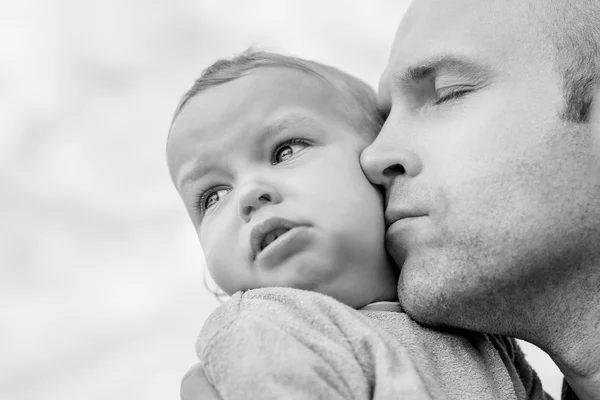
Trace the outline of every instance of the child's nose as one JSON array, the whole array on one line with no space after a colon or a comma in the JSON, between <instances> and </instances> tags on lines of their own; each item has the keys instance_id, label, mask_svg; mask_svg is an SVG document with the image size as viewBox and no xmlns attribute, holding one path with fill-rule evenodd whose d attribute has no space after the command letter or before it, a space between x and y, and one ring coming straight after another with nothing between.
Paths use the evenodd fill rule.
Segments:
<instances>
[{"instance_id":1,"label":"child's nose","mask_svg":"<svg viewBox=\"0 0 600 400\"><path fill-rule=\"evenodd\" d=\"M240 189L238 208L238 214L245 222L249 222L253 216L258 210L267 205L277 204L277 203L281 202L281 198L277 191L267 185L261 184L247 184Z\"/></svg>"}]
</instances>

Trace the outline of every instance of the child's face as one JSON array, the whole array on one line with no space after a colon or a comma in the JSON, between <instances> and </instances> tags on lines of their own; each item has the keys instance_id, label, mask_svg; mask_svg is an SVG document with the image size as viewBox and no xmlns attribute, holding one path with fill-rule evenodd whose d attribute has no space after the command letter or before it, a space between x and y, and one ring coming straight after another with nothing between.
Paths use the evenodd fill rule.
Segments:
<instances>
[{"instance_id":1,"label":"child's face","mask_svg":"<svg viewBox=\"0 0 600 400\"><path fill-rule=\"evenodd\" d=\"M366 179L359 164L359 153L369 144L368 135L359 134L349 122L347 102L341 93L330 84L308 74L288 68L260 68L239 79L208 89L189 100L173 124L167 154L171 175L196 228L211 275L217 284L228 293L259 287L282 286L316 291L330 295L352 306L359 307L372 301L389 299L388 292L396 292L396 278L384 249L384 225L382 197Z\"/></svg>"}]
</instances>

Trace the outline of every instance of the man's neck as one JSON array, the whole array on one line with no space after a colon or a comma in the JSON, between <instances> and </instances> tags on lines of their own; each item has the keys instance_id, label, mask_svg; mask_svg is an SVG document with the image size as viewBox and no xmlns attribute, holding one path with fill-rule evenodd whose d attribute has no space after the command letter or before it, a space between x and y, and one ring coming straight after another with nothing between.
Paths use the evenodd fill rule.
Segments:
<instances>
[{"instance_id":1,"label":"man's neck","mask_svg":"<svg viewBox=\"0 0 600 400\"><path fill-rule=\"evenodd\" d=\"M569 384L581 400L600 400L600 272L600 262L595 262L595 268L586 267L574 272L572 279L559 285L553 299L547 299L547 304L553 304L546 316L544 326L534 336L541 332L540 336L530 338L532 342L542 348L549 354L565 376ZM588 274L582 273L576 274L586 270Z\"/></svg>"},{"instance_id":2,"label":"man's neck","mask_svg":"<svg viewBox=\"0 0 600 400\"><path fill-rule=\"evenodd\" d=\"M584 326L578 323L577 328L566 331L563 341L566 345L560 346L564 349L560 353L555 355L551 354L553 359L565 377L569 385L577 395L580 400L600 400L600 331L597 319L596 324L588 324ZM596 318L600 318L600 313L596 310ZM570 324L565 321L565 325Z\"/></svg>"}]
</instances>

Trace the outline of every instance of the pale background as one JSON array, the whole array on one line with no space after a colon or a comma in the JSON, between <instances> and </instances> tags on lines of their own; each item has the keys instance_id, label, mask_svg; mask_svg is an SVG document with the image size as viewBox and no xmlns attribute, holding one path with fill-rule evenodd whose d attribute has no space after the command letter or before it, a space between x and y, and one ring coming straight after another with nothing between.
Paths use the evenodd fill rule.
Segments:
<instances>
[{"instance_id":1,"label":"pale background","mask_svg":"<svg viewBox=\"0 0 600 400\"><path fill-rule=\"evenodd\" d=\"M0 300L0 398L8 400L53 399L177 399L181 376L195 360L193 343L203 321L218 302L202 287L203 260L195 234L169 180L164 159L165 139L172 112L178 99L204 67L220 57L231 55L252 45L311 58L346 69L375 86L386 61L395 30L408 3L404 1L353 2L316 0L290 1L79 0L0 1ZM557 397L561 376L545 354L528 345L529 361L536 366L550 392Z\"/></svg>"}]
</instances>

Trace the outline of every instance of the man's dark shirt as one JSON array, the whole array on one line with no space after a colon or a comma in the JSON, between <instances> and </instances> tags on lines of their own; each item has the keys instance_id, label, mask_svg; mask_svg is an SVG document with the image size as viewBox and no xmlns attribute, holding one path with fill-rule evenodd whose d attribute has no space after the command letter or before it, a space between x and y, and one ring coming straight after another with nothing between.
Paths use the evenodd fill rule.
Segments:
<instances>
[{"instance_id":1,"label":"man's dark shirt","mask_svg":"<svg viewBox=\"0 0 600 400\"><path fill-rule=\"evenodd\" d=\"M561 399L564 400L579 400L578 396L577 396L568 384L566 380L564 378L563 380L563 384L561 394Z\"/></svg>"}]
</instances>

